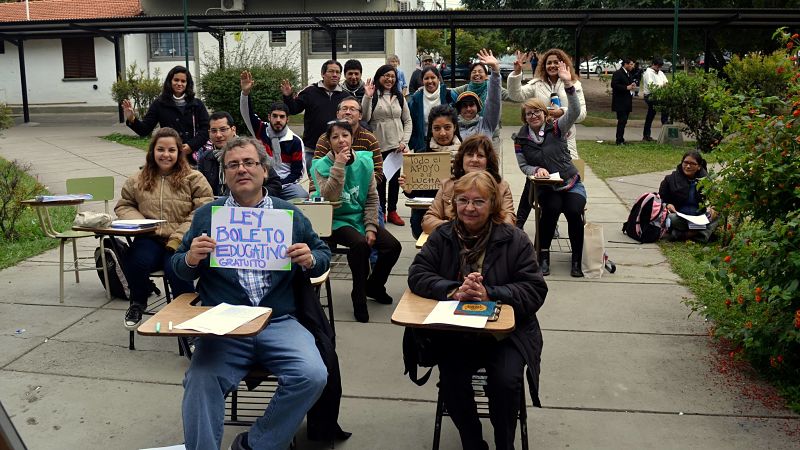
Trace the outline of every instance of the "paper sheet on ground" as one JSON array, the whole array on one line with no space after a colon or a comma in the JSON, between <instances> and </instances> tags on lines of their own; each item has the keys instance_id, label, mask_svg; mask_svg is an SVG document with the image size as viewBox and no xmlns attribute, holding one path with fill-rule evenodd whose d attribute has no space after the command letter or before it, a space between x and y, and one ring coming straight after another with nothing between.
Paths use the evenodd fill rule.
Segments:
<instances>
[{"instance_id":1,"label":"paper sheet on ground","mask_svg":"<svg viewBox=\"0 0 800 450\"><path fill-rule=\"evenodd\" d=\"M706 225L710 222L708 218L705 214L699 215L690 215L677 212L676 214L681 217L692 223L699 225Z\"/></svg>"},{"instance_id":2,"label":"paper sheet on ground","mask_svg":"<svg viewBox=\"0 0 800 450\"><path fill-rule=\"evenodd\" d=\"M478 316L456 315L454 312L459 302L457 301L439 301L431 312L424 321L423 324L443 324L460 326L472 328L484 328L488 320L487 316Z\"/></svg>"},{"instance_id":3,"label":"paper sheet on ground","mask_svg":"<svg viewBox=\"0 0 800 450\"><path fill-rule=\"evenodd\" d=\"M383 161L383 172L387 180L391 179L397 171L401 168L403 161L402 153L396 151L389 154Z\"/></svg>"},{"instance_id":4,"label":"paper sheet on ground","mask_svg":"<svg viewBox=\"0 0 800 450\"><path fill-rule=\"evenodd\" d=\"M229 333L244 324L258 317L271 311L272 308L237 305L233 305L222 303L195 317L175 326L179 329L189 329L211 334L222 335Z\"/></svg>"}]
</instances>

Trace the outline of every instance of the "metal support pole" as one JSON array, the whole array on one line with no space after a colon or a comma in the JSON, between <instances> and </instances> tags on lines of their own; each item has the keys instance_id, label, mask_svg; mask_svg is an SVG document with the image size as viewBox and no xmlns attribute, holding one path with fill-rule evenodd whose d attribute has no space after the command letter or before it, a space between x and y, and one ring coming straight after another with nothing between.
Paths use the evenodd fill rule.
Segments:
<instances>
[{"instance_id":1,"label":"metal support pole","mask_svg":"<svg viewBox=\"0 0 800 450\"><path fill-rule=\"evenodd\" d=\"M712 60L711 49L711 44L710 33L708 29L704 29L704 72L709 73Z\"/></svg>"},{"instance_id":2,"label":"metal support pole","mask_svg":"<svg viewBox=\"0 0 800 450\"><path fill-rule=\"evenodd\" d=\"M217 39L218 43L219 61L219 68L224 70L225 66L225 41L224 43L225 35L225 31L221 31L212 35Z\"/></svg>"},{"instance_id":3,"label":"metal support pole","mask_svg":"<svg viewBox=\"0 0 800 450\"><path fill-rule=\"evenodd\" d=\"M451 27L450 32L451 32L450 39L450 55L451 73L451 77L450 84L451 82L451 87L455 87L456 79L456 29L453 27Z\"/></svg>"},{"instance_id":4,"label":"metal support pole","mask_svg":"<svg viewBox=\"0 0 800 450\"><path fill-rule=\"evenodd\" d=\"M114 47L115 64L116 74L116 79L120 80L124 78L124 73L121 59L120 36L115 34L112 39ZM125 121L123 109L121 105L122 104L118 104L118 119L121 124Z\"/></svg>"},{"instance_id":5,"label":"metal support pole","mask_svg":"<svg viewBox=\"0 0 800 450\"><path fill-rule=\"evenodd\" d=\"M337 60L337 30L333 28L328 28L328 30L327 30L331 40L331 59L333 60Z\"/></svg>"},{"instance_id":6,"label":"metal support pole","mask_svg":"<svg viewBox=\"0 0 800 450\"><path fill-rule=\"evenodd\" d=\"M583 27L584 26L579 26L576 28L575 39L575 53L573 63L579 78L580 71L581 55L580 43ZM587 72L587 79L588 77L588 70Z\"/></svg>"},{"instance_id":7,"label":"metal support pole","mask_svg":"<svg viewBox=\"0 0 800 450\"><path fill-rule=\"evenodd\" d=\"M183 0L183 18L184 28L185 62L185 66L189 71L189 53L188 30L188 0Z\"/></svg>"},{"instance_id":8,"label":"metal support pole","mask_svg":"<svg viewBox=\"0 0 800 450\"><path fill-rule=\"evenodd\" d=\"M678 28L679 6L679 0L675 0L674 12L673 35L672 67L672 79L674 82L675 73L677 69L677 63L678 41Z\"/></svg>"},{"instance_id":9,"label":"metal support pole","mask_svg":"<svg viewBox=\"0 0 800 450\"><path fill-rule=\"evenodd\" d=\"M22 95L23 113L24 123L30 123L30 114L27 87L24 52L24 40L20 38L15 43L18 48L18 55L20 70L20 75Z\"/></svg>"}]
</instances>

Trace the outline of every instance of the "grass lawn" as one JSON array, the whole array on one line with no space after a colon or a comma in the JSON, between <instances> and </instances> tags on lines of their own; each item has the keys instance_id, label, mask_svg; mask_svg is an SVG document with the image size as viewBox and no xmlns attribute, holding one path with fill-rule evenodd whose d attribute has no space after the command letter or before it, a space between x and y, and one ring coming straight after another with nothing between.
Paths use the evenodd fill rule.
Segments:
<instances>
[{"instance_id":1,"label":"grass lawn","mask_svg":"<svg viewBox=\"0 0 800 450\"><path fill-rule=\"evenodd\" d=\"M614 177L633 175L675 169L685 151L692 149L694 144L688 143L683 147L676 147L669 145L663 145L655 143L632 143L622 146L618 146L611 142L598 143L594 141L579 140L578 145L578 150L581 157L597 176L603 179ZM713 155L705 156L710 164L714 161Z\"/></svg>"},{"instance_id":2,"label":"grass lawn","mask_svg":"<svg viewBox=\"0 0 800 450\"><path fill-rule=\"evenodd\" d=\"M150 139L146 137L141 139L141 137L118 133L114 133L103 137L104 139L121 144L141 149L142 150L147 151Z\"/></svg>"},{"instance_id":3,"label":"grass lawn","mask_svg":"<svg viewBox=\"0 0 800 450\"><path fill-rule=\"evenodd\" d=\"M26 208L17 221L15 228L18 234L15 239L9 240L0 234L0 245L4 249L0 254L0 269L11 267L28 258L41 253L58 245L58 241L45 236L40 228L37 216L31 208ZM57 207L50 210L51 219L56 230L66 230L70 228L76 213L75 207ZM24 182L28 187L36 181L25 173ZM0 165L7 165L7 161L0 159Z\"/></svg>"}]
</instances>

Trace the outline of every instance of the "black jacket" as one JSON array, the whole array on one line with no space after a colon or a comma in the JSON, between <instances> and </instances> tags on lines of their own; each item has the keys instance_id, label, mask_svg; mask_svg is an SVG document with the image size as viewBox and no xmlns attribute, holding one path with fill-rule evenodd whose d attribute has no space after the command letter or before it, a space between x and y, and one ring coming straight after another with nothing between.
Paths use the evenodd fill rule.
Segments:
<instances>
[{"instance_id":1,"label":"black jacket","mask_svg":"<svg viewBox=\"0 0 800 450\"><path fill-rule=\"evenodd\" d=\"M515 330L508 336L523 356L528 367L527 375L532 403L538 407L542 407L538 395L541 354L543 341L536 313L543 304L548 290L537 263L533 245L525 232L509 224L495 225L489 241L483 263L482 274L490 298L512 306L515 313ZM411 291L420 296L437 300L446 300L449 292L461 285L458 280L460 243L453 229L453 221L437 228L430 236L426 244L416 256L409 270L408 284Z\"/></svg>"},{"instance_id":2,"label":"black jacket","mask_svg":"<svg viewBox=\"0 0 800 450\"><path fill-rule=\"evenodd\" d=\"M691 180L684 174L680 163L674 171L665 177L660 186L659 191L659 195L664 203L671 204L680 209L687 201L691 184ZM707 176L707 170L701 167L694 177L698 180ZM700 205L706 200L699 189L698 189L696 199ZM700 213L705 212L705 208L701 208Z\"/></svg>"},{"instance_id":3,"label":"black jacket","mask_svg":"<svg viewBox=\"0 0 800 450\"><path fill-rule=\"evenodd\" d=\"M151 105L144 117L136 120L132 123L127 123L128 127L142 137L149 136L157 124L162 127L170 127L176 130L182 138L183 142L189 145L193 151L197 151L206 144L208 140L209 116L208 112L202 101L196 97L187 103L182 111L172 100L166 101L158 97ZM190 162L194 163L191 157Z\"/></svg>"},{"instance_id":4,"label":"black jacket","mask_svg":"<svg viewBox=\"0 0 800 450\"><path fill-rule=\"evenodd\" d=\"M297 97L284 96L283 101L289 108L289 113L293 115L305 111L303 141L305 147L315 149L319 138L326 130L328 121L335 120L338 105L341 100L352 95L337 85L337 90L329 91L322 87L320 82L316 84L310 85L298 93Z\"/></svg>"},{"instance_id":5,"label":"black jacket","mask_svg":"<svg viewBox=\"0 0 800 450\"><path fill-rule=\"evenodd\" d=\"M631 91L627 90L627 86L633 82L632 74L625 71L624 68L619 68L612 76L611 84L612 92L612 111L627 112L632 111L632 98Z\"/></svg>"},{"instance_id":6,"label":"black jacket","mask_svg":"<svg viewBox=\"0 0 800 450\"><path fill-rule=\"evenodd\" d=\"M197 170L203 174L211 186L212 190L214 196L218 196L227 195L227 188L221 190L219 175L220 163L214 156L213 150L206 151L197 163ZM269 196L280 197L282 189L281 179L275 170L270 165L267 176L263 184L267 188Z\"/></svg>"},{"instance_id":7,"label":"black jacket","mask_svg":"<svg viewBox=\"0 0 800 450\"><path fill-rule=\"evenodd\" d=\"M547 123L544 128L544 140L540 145L528 138L528 125L523 125L514 137L514 143L515 153L521 153L528 165L545 168L550 173L558 172L561 178L566 180L578 174L578 170L572 162L566 139L562 133L558 133L553 124Z\"/></svg>"}]
</instances>

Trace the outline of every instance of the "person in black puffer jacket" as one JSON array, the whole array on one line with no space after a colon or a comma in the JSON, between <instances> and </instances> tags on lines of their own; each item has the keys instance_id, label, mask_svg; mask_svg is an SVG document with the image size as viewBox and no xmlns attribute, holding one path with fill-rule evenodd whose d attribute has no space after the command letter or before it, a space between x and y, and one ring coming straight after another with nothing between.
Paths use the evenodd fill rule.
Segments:
<instances>
[{"instance_id":1,"label":"person in black puffer jacket","mask_svg":"<svg viewBox=\"0 0 800 450\"><path fill-rule=\"evenodd\" d=\"M127 126L142 137L149 136L156 126L173 128L178 132L183 142L181 153L188 158L189 164L196 166L200 150L208 140L209 114L203 102L195 96L193 79L188 69L182 66L175 66L169 72L163 84L161 95L152 103L144 117L137 119L130 99L123 100L122 104Z\"/></svg>"}]
</instances>

